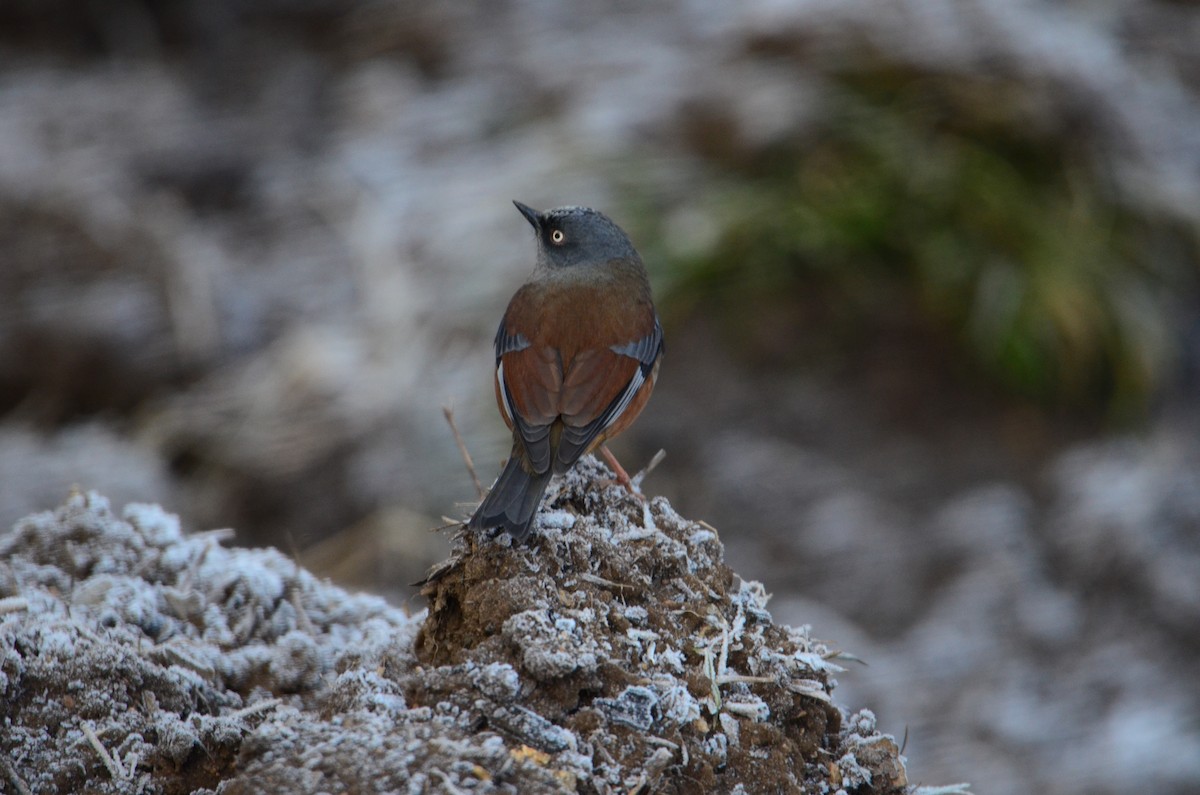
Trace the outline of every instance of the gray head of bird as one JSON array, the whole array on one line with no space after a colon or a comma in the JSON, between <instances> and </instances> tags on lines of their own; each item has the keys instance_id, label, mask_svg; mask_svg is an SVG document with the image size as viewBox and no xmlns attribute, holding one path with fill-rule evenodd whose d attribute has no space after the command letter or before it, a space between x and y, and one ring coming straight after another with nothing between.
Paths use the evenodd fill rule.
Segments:
<instances>
[{"instance_id":1,"label":"gray head of bird","mask_svg":"<svg viewBox=\"0 0 1200 795\"><path fill-rule=\"evenodd\" d=\"M602 213L591 208L570 206L539 212L521 202L513 201L516 207L534 228L538 243L538 268L554 270L602 265L618 260L640 263L640 257L626 234L610 219Z\"/></svg>"}]
</instances>

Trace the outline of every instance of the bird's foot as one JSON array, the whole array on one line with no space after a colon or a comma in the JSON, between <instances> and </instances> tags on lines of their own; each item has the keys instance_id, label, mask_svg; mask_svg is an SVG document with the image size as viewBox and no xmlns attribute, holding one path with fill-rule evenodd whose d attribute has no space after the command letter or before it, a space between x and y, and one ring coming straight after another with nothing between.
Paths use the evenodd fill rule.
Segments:
<instances>
[{"instance_id":1,"label":"bird's foot","mask_svg":"<svg viewBox=\"0 0 1200 795\"><path fill-rule=\"evenodd\" d=\"M641 502L647 501L640 489L638 484L634 482L620 464L616 458L607 447L602 445L600 451L605 460L613 470L616 476L613 480L607 481L609 483L614 483L625 488L627 492Z\"/></svg>"}]
</instances>

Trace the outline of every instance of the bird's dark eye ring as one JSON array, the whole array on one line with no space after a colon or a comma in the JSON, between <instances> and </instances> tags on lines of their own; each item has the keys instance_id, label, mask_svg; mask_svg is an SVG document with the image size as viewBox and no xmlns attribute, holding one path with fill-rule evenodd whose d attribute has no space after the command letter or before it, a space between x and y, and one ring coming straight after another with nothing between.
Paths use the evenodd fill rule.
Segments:
<instances>
[{"instance_id":1,"label":"bird's dark eye ring","mask_svg":"<svg viewBox=\"0 0 1200 795\"><path fill-rule=\"evenodd\" d=\"M550 237L553 243L560 244L564 241L565 237L564 233L560 230L556 229L551 232Z\"/></svg>"}]
</instances>

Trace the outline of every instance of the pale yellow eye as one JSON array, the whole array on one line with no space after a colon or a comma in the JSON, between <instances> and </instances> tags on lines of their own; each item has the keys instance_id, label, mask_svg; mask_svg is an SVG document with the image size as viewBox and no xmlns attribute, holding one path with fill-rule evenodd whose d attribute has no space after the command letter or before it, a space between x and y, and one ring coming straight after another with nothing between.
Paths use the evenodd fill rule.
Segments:
<instances>
[{"instance_id":1,"label":"pale yellow eye","mask_svg":"<svg viewBox=\"0 0 1200 795\"><path fill-rule=\"evenodd\" d=\"M552 231L550 236L553 243L560 244L564 241L565 237L564 233L560 230L556 229Z\"/></svg>"}]
</instances>

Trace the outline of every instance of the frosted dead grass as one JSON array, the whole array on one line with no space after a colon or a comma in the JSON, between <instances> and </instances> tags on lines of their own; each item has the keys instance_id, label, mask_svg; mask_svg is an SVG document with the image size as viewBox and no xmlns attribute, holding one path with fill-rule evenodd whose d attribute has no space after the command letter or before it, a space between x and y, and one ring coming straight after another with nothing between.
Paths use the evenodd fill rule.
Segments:
<instances>
[{"instance_id":1,"label":"frosted dead grass","mask_svg":"<svg viewBox=\"0 0 1200 795\"><path fill-rule=\"evenodd\" d=\"M481 630L469 614L457 628L447 622L446 601L437 601L436 620L407 615L376 597L352 594L315 578L275 550L227 549L228 530L189 534L157 505L133 504L118 514L96 493L73 495L59 510L29 516L0 538L0 703L5 704L0 781L17 793L72 792L212 795L263 792L615 792L684 791L700 777L714 791L771 792L783 783L809 793L908 791L902 762L892 738L877 733L868 712L849 717L832 702L836 654L806 633L773 624L761 585L736 579L724 564L716 532L677 516L664 499L644 505L596 482L607 473L589 459L563 483L537 534L539 548L514 547L501 538L460 537L459 558L442 568L430 588L470 587L474 576L489 609L510 612L490 630Z\"/></svg>"}]
</instances>

